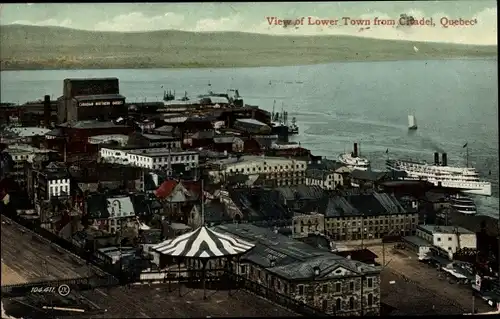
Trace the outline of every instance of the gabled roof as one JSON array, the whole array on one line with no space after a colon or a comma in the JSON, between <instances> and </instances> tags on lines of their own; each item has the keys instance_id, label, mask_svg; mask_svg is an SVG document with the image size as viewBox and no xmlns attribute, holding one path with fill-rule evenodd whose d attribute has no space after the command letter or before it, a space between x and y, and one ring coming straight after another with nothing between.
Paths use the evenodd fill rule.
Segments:
<instances>
[{"instance_id":1,"label":"gabled roof","mask_svg":"<svg viewBox=\"0 0 500 319\"><path fill-rule=\"evenodd\" d=\"M325 250L316 248L297 240L276 233L269 229L259 227L249 224L227 224L215 227L217 231L233 235L249 242L255 244L255 248L242 256L241 261L249 261L258 264L281 277L291 280L300 280L323 279L339 277L343 277L350 274L359 276L360 274L379 273L380 269L368 265L361 262L347 259ZM319 268L319 274L315 276L315 267Z\"/></svg>"},{"instance_id":2,"label":"gabled roof","mask_svg":"<svg viewBox=\"0 0 500 319\"><path fill-rule=\"evenodd\" d=\"M167 180L160 185L160 186L154 193L157 198L164 199L172 195L174 191L178 185L182 186L188 193L181 195L181 197L185 197L184 200L191 200L199 198L201 191L201 183L197 181L185 181ZM178 201L182 201L182 198L177 198Z\"/></svg>"},{"instance_id":3,"label":"gabled roof","mask_svg":"<svg viewBox=\"0 0 500 319\"><path fill-rule=\"evenodd\" d=\"M171 194L177 185L177 181L173 180L166 180L166 181L162 183L158 189L154 191L155 196L159 198L165 198L171 195Z\"/></svg>"}]
</instances>

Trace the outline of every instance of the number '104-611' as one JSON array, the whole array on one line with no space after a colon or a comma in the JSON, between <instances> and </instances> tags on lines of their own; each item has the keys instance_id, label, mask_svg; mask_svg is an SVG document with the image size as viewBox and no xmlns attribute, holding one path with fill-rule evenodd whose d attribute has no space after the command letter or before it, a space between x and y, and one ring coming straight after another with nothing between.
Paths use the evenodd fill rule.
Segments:
<instances>
[{"instance_id":1,"label":"number '104-611'","mask_svg":"<svg viewBox=\"0 0 500 319\"><path fill-rule=\"evenodd\" d=\"M56 287L32 287L31 289L31 293L55 293L56 291Z\"/></svg>"}]
</instances>

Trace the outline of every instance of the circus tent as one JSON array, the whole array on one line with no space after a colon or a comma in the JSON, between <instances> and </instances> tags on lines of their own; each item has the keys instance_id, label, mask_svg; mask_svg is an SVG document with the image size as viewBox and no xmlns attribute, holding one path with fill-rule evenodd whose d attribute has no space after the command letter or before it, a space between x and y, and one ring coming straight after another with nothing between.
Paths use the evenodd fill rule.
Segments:
<instances>
[{"instance_id":1,"label":"circus tent","mask_svg":"<svg viewBox=\"0 0 500 319\"><path fill-rule=\"evenodd\" d=\"M206 274L206 267L208 260L218 258L236 256L244 254L253 248L254 244L223 234L214 231L204 226L195 230L177 237L173 239L169 239L152 247L153 250L161 254L179 258L194 259L200 260L203 266L203 282L204 298L206 298L205 282Z\"/></svg>"},{"instance_id":2,"label":"circus tent","mask_svg":"<svg viewBox=\"0 0 500 319\"><path fill-rule=\"evenodd\" d=\"M208 259L242 254L252 249L254 245L245 241L228 236L214 231L204 226L185 234L176 238L167 240L154 246L153 250L165 255L176 257Z\"/></svg>"}]
</instances>

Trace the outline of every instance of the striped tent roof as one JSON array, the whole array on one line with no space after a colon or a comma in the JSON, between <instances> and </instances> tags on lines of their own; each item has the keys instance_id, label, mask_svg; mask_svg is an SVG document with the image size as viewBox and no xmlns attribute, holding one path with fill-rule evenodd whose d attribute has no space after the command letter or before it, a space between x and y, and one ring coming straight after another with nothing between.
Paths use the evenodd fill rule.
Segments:
<instances>
[{"instance_id":1,"label":"striped tent roof","mask_svg":"<svg viewBox=\"0 0 500 319\"><path fill-rule=\"evenodd\" d=\"M243 254L253 248L254 244L216 232L204 226L203 226L193 231L172 239L167 240L152 247L156 251L162 254L178 257L195 258L213 258L226 256Z\"/></svg>"}]
</instances>

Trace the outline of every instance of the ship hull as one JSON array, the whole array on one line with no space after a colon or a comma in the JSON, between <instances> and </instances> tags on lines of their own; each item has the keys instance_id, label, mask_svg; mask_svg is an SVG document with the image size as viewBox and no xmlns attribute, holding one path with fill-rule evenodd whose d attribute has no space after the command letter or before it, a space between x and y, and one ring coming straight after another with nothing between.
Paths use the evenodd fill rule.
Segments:
<instances>
[{"instance_id":1,"label":"ship hull","mask_svg":"<svg viewBox=\"0 0 500 319\"><path fill-rule=\"evenodd\" d=\"M481 195L486 196L490 196L492 195L491 190L491 185L488 185L488 187L481 188L475 189L469 189L461 190L461 192L469 194Z\"/></svg>"},{"instance_id":2,"label":"ship hull","mask_svg":"<svg viewBox=\"0 0 500 319\"><path fill-rule=\"evenodd\" d=\"M460 213L465 215L469 215L473 216L477 214L477 211L473 210L475 211L462 210L457 208L454 208L456 211Z\"/></svg>"},{"instance_id":3,"label":"ship hull","mask_svg":"<svg viewBox=\"0 0 500 319\"><path fill-rule=\"evenodd\" d=\"M468 187L458 182L450 182L432 179L427 179L423 177L422 178L416 177L405 177L405 179L412 180L418 180L431 182L435 186L442 188L445 188L463 193L478 195L485 196L491 196L491 184L487 184L482 186L474 187Z\"/></svg>"},{"instance_id":4,"label":"ship hull","mask_svg":"<svg viewBox=\"0 0 500 319\"><path fill-rule=\"evenodd\" d=\"M299 129L297 128L289 128L288 131L289 135L298 135L299 133Z\"/></svg>"},{"instance_id":5,"label":"ship hull","mask_svg":"<svg viewBox=\"0 0 500 319\"><path fill-rule=\"evenodd\" d=\"M472 169L444 166L429 165L409 162L402 165L388 159L386 167L390 170L398 172L404 172L408 175L403 179L414 180L418 180L427 181L440 188L452 189L462 193L464 193L485 196L491 196L491 184L492 183L478 180L469 180L465 179L471 174L465 176L464 180L462 177L455 177L459 174L463 174L464 170L469 170L465 173L472 173ZM443 177L435 176L439 174L444 175ZM436 171L436 174L429 172Z\"/></svg>"}]
</instances>

